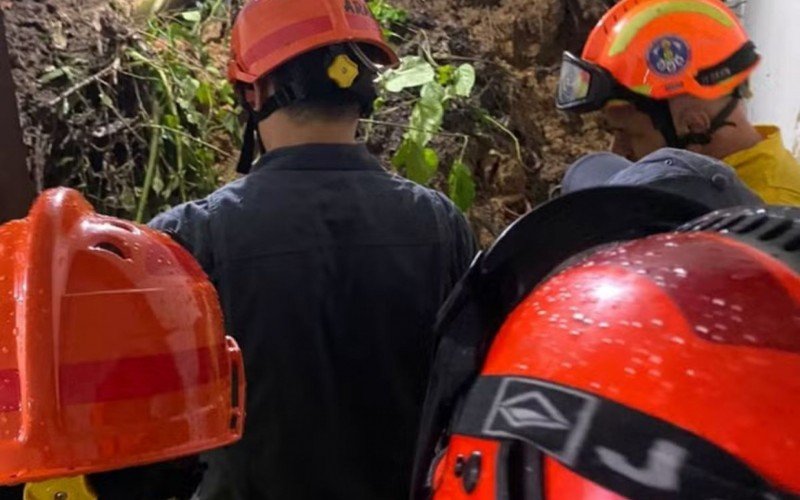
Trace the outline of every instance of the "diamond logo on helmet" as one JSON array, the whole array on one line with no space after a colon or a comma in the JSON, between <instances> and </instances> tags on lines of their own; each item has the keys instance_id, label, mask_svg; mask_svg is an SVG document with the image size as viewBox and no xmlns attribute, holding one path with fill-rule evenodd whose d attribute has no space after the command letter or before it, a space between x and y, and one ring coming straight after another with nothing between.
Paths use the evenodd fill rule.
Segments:
<instances>
[{"instance_id":1,"label":"diamond logo on helmet","mask_svg":"<svg viewBox=\"0 0 800 500\"><path fill-rule=\"evenodd\" d=\"M566 430L570 428L571 424L540 391L532 391L501 402L499 412L511 426L516 428L527 427L539 427L551 429L561 429Z\"/></svg>"},{"instance_id":2,"label":"diamond logo on helmet","mask_svg":"<svg viewBox=\"0 0 800 500\"><path fill-rule=\"evenodd\" d=\"M659 38L653 42L648 51L647 58L649 68L661 75L669 76L678 74L684 70L690 61L691 53L689 46L682 38L675 36L668 36Z\"/></svg>"},{"instance_id":3,"label":"diamond logo on helmet","mask_svg":"<svg viewBox=\"0 0 800 500\"><path fill-rule=\"evenodd\" d=\"M512 378L505 378L497 389L493 404L482 425L482 433L491 436L523 440L534 444L541 449L568 464L572 463L584 440L588 427L597 405L597 399L590 395L537 380Z\"/></svg>"}]
</instances>

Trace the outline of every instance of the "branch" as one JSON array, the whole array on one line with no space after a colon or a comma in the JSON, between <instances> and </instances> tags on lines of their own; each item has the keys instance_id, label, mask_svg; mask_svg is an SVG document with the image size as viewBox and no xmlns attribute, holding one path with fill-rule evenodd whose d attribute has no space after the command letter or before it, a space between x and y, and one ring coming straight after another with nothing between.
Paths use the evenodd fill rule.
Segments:
<instances>
[{"instance_id":1,"label":"branch","mask_svg":"<svg viewBox=\"0 0 800 500\"><path fill-rule=\"evenodd\" d=\"M91 84L98 81L108 74L120 69L121 62L118 57L113 60L112 64L96 73L72 86L55 98L48 102L48 106L55 106L74 93Z\"/></svg>"}]
</instances>

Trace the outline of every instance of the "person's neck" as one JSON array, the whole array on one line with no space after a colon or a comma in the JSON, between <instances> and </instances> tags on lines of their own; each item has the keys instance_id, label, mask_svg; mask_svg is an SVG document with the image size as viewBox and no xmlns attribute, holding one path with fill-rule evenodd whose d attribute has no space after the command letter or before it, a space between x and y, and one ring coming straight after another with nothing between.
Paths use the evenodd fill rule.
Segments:
<instances>
[{"instance_id":1,"label":"person's neck","mask_svg":"<svg viewBox=\"0 0 800 500\"><path fill-rule=\"evenodd\" d=\"M259 125L259 133L266 149L273 150L286 147L299 146L307 144L355 144L356 131L358 124L358 120L316 121L311 121L301 124L280 113L277 113Z\"/></svg>"},{"instance_id":2,"label":"person's neck","mask_svg":"<svg viewBox=\"0 0 800 500\"><path fill-rule=\"evenodd\" d=\"M726 126L718 130L712 137L712 141L707 145L699 147L697 152L721 160L740 151L752 148L764 139L751 123L745 121L741 121L732 126Z\"/></svg>"}]
</instances>

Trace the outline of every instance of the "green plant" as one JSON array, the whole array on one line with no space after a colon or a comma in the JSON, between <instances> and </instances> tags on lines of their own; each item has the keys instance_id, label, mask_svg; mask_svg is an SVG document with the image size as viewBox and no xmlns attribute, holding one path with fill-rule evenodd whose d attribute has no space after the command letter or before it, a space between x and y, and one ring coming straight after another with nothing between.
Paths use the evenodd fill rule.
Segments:
<instances>
[{"instance_id":1,"label":"green plant","mask_svg":"<svg viewBox=\"0 0 800 500\"><path fill-rule=\"evenodd\" d=\"M396 26L405 24L408 20L408 14L405 10L395 7L385 0L369 0L367 4L372 13L381 25L385 37L389 38L397 34L392 30Z\"/></svg>"},{"instance_id":2,"label":"green plant","mask_svg":"<svg viewBox=\"0 0 800 500\"><path fill-rule=\"evenodd\" d=\"M408 56L402 58L399 67L383 74L380 79L381 88L387 93L413 92L413 107L403 140L392 160L393 166L404 173L411 180L426 185L432 181L439 169L440 159L436 150L430 147L431 140L438 134L454 135L462 141L460 152L450 168L448 178L448 196L465 212L472 204L475 197L475 186L471 171L463 160L470 137L463 134L453 134L441 131L444 115L453 102L469 98L475 85L476 75L474 67L468 63L459 66L435 64L430 57Z\"/></svg>"},{"instance_id":3,"label":"green plant","mask_svg":"<svg viewBox=\"0 0 800 500\"><path fill-rule=\"evenodd\" d=\"M140 101L152 103L141 108L145 119L141 127L148 129L148 160L142 185L135 188L132 194L136 199L135 219L142 222L167 206L204 196L219 186L221 173L219 166L230 160L241 136L234 90L221 73L208 50L210 36L222 36L225 17L223 0L207 0L199 3L196 9L173 15L152 17L141 34L141 43L128 49L126 65L140 83L137 87Z\"/></svg>"}]
</instances>

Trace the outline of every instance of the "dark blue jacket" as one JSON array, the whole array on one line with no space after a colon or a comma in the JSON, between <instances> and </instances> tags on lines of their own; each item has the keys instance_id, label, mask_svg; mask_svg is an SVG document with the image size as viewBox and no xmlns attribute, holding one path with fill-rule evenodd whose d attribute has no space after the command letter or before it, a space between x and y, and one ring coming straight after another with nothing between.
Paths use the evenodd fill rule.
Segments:
<instances>
[{"instance_id":1,"label":"dark blue jacket","mask_svg":"<svg viewBox=\"0 0 800 500\"><path fill-rule=\"evenodd\" d=\"M219 291L229 333L237 339L244 353L248 389L247 416L243 441L208 455L209 469L200 491L202 499L339 499L346 500L405 499L408 495L413 449L435 341L432 330L437 311L475 253L474 239L466 221L450 201L440 194L385 171L363 146L309 145L277 150L264 156L249 176L227 185L203 200L176 207L152 221L151 226L176 233L202 264Z\"/></svg>"}]
</instances>

